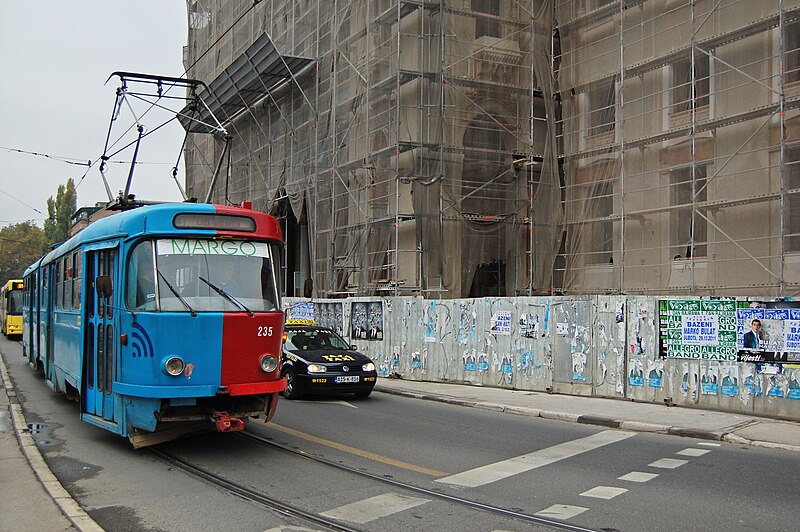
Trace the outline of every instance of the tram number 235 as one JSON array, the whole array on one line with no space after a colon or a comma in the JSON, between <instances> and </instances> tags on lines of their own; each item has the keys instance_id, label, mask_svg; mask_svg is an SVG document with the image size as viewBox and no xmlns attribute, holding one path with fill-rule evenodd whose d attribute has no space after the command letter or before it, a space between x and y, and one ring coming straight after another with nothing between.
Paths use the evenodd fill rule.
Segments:
<instances>
[{"instance_id":1,"label":"tram number 235","mask_svg":"<svg viewBox=\"0 0 800 532\"><path fill-rule=\"evenodd\" d=\"M259 326L258 328L258 332L257 336L261 337L272 336L273 334L273 327L271 326Z\"/></svg>"}]
</instances>

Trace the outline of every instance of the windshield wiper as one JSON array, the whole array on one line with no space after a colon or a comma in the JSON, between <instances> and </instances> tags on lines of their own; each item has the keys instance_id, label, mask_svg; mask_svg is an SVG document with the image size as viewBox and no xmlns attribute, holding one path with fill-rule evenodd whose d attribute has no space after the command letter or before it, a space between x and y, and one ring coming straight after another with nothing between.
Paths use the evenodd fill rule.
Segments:
<instances>
[{"instance_id":1,"label":"windshield wiper","mask_svg":"<svg viewBox=\"0 0 800 532\"><path fill-rule=\"evenodd\" d=\"M210 287L216 292L223 297L248 313L251 317L254 316L254 312L252 311L237 299L233 296L229 294L206 279L200 276L197 277Z\"/></svg>"},{"instance_id":2,"label":"windshield wiper","mask_svg":"<svg viewBox=\"0 0 800 532\"><path fill-rule=\"evenodd\" d=\"M156 269L159 276L164 282L170 290L183 304L190 312L194 318L197 314L184 298L180 294L160 271L160 270Z\"/></svg>"}]
</instances>

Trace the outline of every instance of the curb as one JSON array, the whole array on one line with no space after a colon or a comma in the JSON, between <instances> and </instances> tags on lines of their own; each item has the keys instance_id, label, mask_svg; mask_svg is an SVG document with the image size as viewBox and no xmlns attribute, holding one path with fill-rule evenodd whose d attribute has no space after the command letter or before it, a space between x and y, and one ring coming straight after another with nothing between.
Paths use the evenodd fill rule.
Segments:
<instances>
[{"instance_id":1,"label":"curb","mask_svg":"<svg viewBox=\"0 0 800 532\"><path fill-rule=\"evenodd\" d=\"M540 410L532 408L469 401L427 393L422 393L399 389L392 389L376 386L375 390L390 394L477 408L514 414L531 416L554 420L565 421L640 432L650 432L690 438L744 444L755 446L800 452L800 446L748 439L732 433L719 432L634 421L621 420L599 416Z\"/></svg>"},{"instance_id":2,"label":"curb","mask_svg":"<svg viewBox=\"0 0 800 532\"><path fill-rule=\"evenodd\" d=\"M104 532L103 528L98 525L79 505L66 490L48 467L36 444L28 430L26 421L21 406L16 400L16 395L4 360L0 356L0 372L3 382L3 393L6 393L10 400L11 419L20 448L32 470L46 492L58 507L64 516L81 532Z\"/></svg>"}]
</instances>

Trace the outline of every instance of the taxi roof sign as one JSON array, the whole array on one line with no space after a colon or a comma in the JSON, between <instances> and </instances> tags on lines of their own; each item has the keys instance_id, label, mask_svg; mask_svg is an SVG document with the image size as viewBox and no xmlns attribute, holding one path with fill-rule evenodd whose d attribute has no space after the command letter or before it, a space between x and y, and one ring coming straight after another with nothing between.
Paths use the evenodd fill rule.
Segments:
<instances>
[{"instance_id":1,"label":"taxi roof sign","mask_svg":"<svg viewBox=\"0 0 800 532\"><path fill-rule=\"evenodd\" d=\"M285 322L286 325L316 325L316 321L313 319L287 319Z\"/></svg>"}]
</instances>

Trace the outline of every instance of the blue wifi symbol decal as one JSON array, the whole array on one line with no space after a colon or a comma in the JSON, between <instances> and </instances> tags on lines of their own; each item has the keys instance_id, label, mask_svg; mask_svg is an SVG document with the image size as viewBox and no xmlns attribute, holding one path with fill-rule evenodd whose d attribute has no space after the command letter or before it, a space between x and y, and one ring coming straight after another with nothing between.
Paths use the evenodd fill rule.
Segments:
<instances>
[{"instance_id":1,"label":"blue wifi symbol decal","mask_svg":"<svg viewBox=\"0 0 800 532\"><path fill-rule=\"evenodd\" d=\"M131 346L134 351L133 357L148 357L152 358L154 355L154 351L151 339L145 329L141 327L138 323L133 323L134 332L131 335L132 339Z\"/></svg>"}]
</instances>

